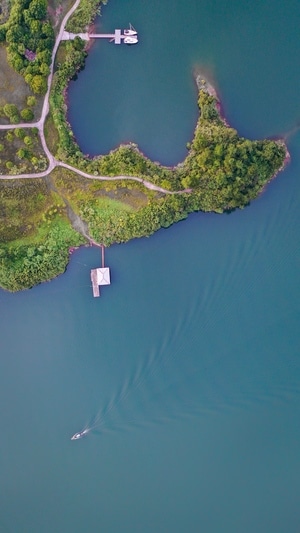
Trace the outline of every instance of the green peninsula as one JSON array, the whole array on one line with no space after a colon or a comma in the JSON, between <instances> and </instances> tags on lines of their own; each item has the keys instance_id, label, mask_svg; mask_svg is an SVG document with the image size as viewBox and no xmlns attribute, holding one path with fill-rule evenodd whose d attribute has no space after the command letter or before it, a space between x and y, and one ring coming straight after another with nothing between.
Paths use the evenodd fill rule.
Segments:
<instances>
[{"instance_id":1,"label":"green peninsula","mask_svg":"<svg viewBox=\"0 0 300 533\"><path fill-rule=\"evenodd\" d=\"M219 213L245 207L258 196L269 181L283 168L289 154L283 141L252 141L242 138L222 118L218 99L211 86L201 75L196 76L199 94L199 117L193 140L189 145L187 158L175 168L165 167L146 158L133 143L123 145L108 154L90 159L82 153L66 119L66 93L69 82L83 65L87 52L86 41L79 36L69 40L62 40L64 30L77 34L86 32L99 9L99 0L78 0L60 5L57 0L10 0L0 25L0 286L11 291L18 291L50 279L64 271L68 262L70 249L85 244L101 243L106 246L145 236L185 218L193 211L210 211Z\"/></svg>"}]
</instances>

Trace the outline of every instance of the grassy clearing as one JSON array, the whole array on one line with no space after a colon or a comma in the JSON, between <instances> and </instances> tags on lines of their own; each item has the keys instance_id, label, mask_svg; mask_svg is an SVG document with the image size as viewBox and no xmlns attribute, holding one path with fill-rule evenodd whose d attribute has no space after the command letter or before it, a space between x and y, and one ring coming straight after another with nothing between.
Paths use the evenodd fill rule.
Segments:
<instances>
[{"instance_id":1,"label":"grassy clearing","mask_svg":"<svg viewBox=\"0 0 300 533\"><path fill-rule=\"evenodd\" d=\"M103 209L104 203L110 204L111 202L119 206L119 211L135 209L138 209L148 204L149 200L156 194L150 191L141 185L134 182L125 181L104 181L88 179L82 177L70 171L61 168L53 171L52 175L57 190L65 197L66 197L76 212L78 212L81 205L93 203L93 205L99 204Z\"/></svg>"},{"instance_id":2,"label":"grassy clearing","mask_svg":"<svg viewBox=\"0 0 300 533\"><path fill-rule=\"evenodd\" d=\"M43 220L44 216L44 212L40 213L38 218L35 214L36 224L30 234L13 240L8 243L7 249L11 249L10 250L24 246L37 246L47 240L47 237L51 229L59 223L58 216L53 216L51 220ZM61 216L64 224L69 224L65 213L62 213ZM56 209L52 205L49 207L49 211Z\"/></svg>"},{"instance_id":3,"label":"grassy clearing","mask_svg":"<svg viewBox=\"0 0 300 533\"><path fill-rule=\"evenodd\" d=\"M8 103L12 103L16 105L20 109L26 106L26 98L32 94L30 90L22 76L13 70L8 64L7 59L6 48L3 44L0 47L0 107ZM4 121L1 123L5 123Z\"/></svg>"},{"instance_id":4,"label":"grassy clearing","mask_svg":"<svg viewBox=\"0 0 300 533\"><path fill-rule=\"evenodd\" d=\"M33 238L40 226L46 223L59 213L64 217L65 211L65 207L61 199L56 194L49 190L44 180L40 179L35 179L31 180L12 180L8 181L4 180L0 181L0 243L6 243L27 237Z\"/></svg>"},{"instance_id":5,"label":"grassy clearing","mask_svg":"<svg viewBox=\"0 0 300 533\"><path fill-rule=\"evenodd\" d=\"M128 203L121 202L116 193L117 189L105 189L106 182L95 181L83 178L63 169L57 169L52 173L53 181L58 192L67 199L75 213L88 222L90 219L90 214L93 210L98 221L102 215L106 217L118 212L133 210L133 207Z\"/></svg>"},{"instance_id":6,"label":"grassy clearing","mask_svg":"<svg viewBox=\"0 0 300 533\"><path fill-rule=\"evenodd\" d=\"M7 103L16 105L19 111L28 107L27 102L28 96L33 96L33 92L32 92L22 76L16 72L13 68L8 65L7 58L6 47L3 45L0 46L0 107L3 107ZM39 97L35 95L36 101L35 105L31 108L34 115L33 121L38 120L40 116L43 102L43 97ZM8 124L9 120L5 117L0 115L0 124ZM19 119L23 122L25 120Z\"/></svg>"},{"instance_id":7,"label":"grassy clearing","mask_svg":"<svg viewBox=\"0 0 300 533\"><path fill-rule=\"evenodd\" d=\"M90 235L97 241L107 246L115 242L124 242L134 237L148 234L149 224L157 229L159 222L159 215L152 216L149 212L152 208L153 202L157 201L161 195L146 189L141 185L127 180L114 182L91 180L83 178L63 169L56 169L52 174L54 184L59 193L67 199L76 214L87 223Z\"/></svg>"},{"instance_id":8,"label":"grassy clearing","mask_svg":"<svg viewBox=\"0 0 300 533\"><path fill-rule=\"evenodd\" d=\"M39 217L35 216L36 220L36 224L33 231L25 237L21 237L7 243L7 249L11 250L15 248L33 246L37 246L42 243L46 242L48 236L52 229L58 226L70 226L69 221L65 212L64 206L50 205L46 213L39 213ZM59 212L60 208L62 210Z\"/></svg>"},{"instance_id":9,"label":"grassy clearing","mask_svg":"<svg viewBox=\"0 0 300 533\"><path fill-rule=\"evenodd\" d=\"M5 175L16 175L24 173L32 173L42 171L46 169L48 164L41 144L38 132L34 129L26 129L16 128L12 130L0 130L0 174Z\"/></svg>"},{"instance_id":10,"label":"grassy clearing","mask_svg":"<svg viewBox=\"0 0 300 533\"><path fill-rule=\"evenodd\" d=\"M58 133L56 129L52 118L50 114L49 114L45 122L44 128L44 132L47 145L50 151L54 156L56 152L59 139Z\"/></svg>"},{"instance_id":11,"label":"grassy clearing","mask_svg":"<svg viewBox=\"0 0 300 533\"><path fill-rule=\"evenodd\" d=\"M126 225L129 217L139 212L150 203L153 196L153 192L149 191L138 184L138 186L133 182L123 181L111 182L85 179L64 169L56 169L52 174L54 183L57 190L61 195L67 199L75 213L88 225L90 235L98 242L108 245L114 242L120 242L125 239Z\"/></svg>"},{"instance_id":12,"label":"grassy clearing","mask_svg":"<svg viewBox=\"0 0 300 533\"><path fill-rule=\"evenodd\" d=\"M63 64L65 60L67 55L66 46L66 42L62 41L59 46L55 57L54 68L54 72L56 71L59 66Z\"/></svg>"},{"instance_id":13,"label":"grassy clearing","mask_svg":"<svg viewBox=\"0 0 300 533\"><path fill-rule=\"evenodd\" d=\"M113 189L113 187L97 189L94 189L95 196L107 197L112 200L120 202L134 209L138 209L143 206L148 204L149 198L145 192L138 188L132 188L124 187L119 185ZM93 190L93 185L90 189Z\"/></svg>"}]
</instances>

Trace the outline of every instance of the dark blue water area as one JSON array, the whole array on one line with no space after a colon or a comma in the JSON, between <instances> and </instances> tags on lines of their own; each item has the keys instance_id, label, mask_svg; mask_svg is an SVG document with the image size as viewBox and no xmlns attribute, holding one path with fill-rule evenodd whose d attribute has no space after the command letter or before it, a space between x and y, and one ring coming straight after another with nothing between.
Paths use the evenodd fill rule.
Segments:
<instances>
[{"instance_id":1,"label":"dark blue water area","mask_svg":"<svg viewBox=\"0 0 300 533\"><path fill-rule=\"evenodd\" d=\"M288 6L279 1L267 2L259 6L238 0L229 4L223 0L198 2L193 1L183 8L179 1L153 2L147 5L136 0L114 0L102 9L102 16L97 21L96 27L98 32L107 32L128 26L128 18L132 18L141 38L137 46L116 46L103 40L94 42L87 59L85 69L69 87L69 119L81 148L92 156L107 152L121 143L132 141L137 143L148 156L165 164L172 165L182 161L187 154L186 143L191 140L198 115L197 94L193 73L199 69L211 79L219 93L227 120L243 135L252 139L285 135L299 123L300 111L297 89L299 84L298 71L294 67L294 59L300 52L298 33L299 6L297 1L290 0Z\"/></svg>"},{"instance_id":2,"label":"dark blue water area","mask_svg":"<svg viewBox=\"0 0 300 533\"><path fill-rule=\"evenodd\" d=\"M100 299L92 299L89 271L100 264L99 249L83 248L73 254L66 274L29 291L12 295L2 292L0 394L3 436L0 442L3 531L40 531L148 531L254 531L297 532L300 517L297 502L299 487L299 396L300 372L299 349L299 249L296 245L299 225L299 159L294 157L286 171L269 185L265 193L248 208L224 216L199 213L149 238L111 247L106 253L106 263L111 269L112 286L103 288ZM92 428L87 438L71 443L70 436L86 425ZM297 156L300 138L291 139L291 156Z\"/></svg>"}]
</instances>

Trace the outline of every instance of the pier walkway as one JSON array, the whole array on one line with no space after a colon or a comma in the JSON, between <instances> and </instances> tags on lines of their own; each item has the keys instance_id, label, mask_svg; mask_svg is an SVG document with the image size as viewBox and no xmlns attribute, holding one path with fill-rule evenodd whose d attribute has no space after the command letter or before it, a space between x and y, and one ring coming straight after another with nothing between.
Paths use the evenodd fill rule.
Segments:
<instances>
[{"instance_id":1,"label":"pier walkway","mask_svg":"<svg viewBox=\"0 0 300 533\"><path fill-rule=\"evenodd\" d=\"M95 297L99 297L100 295L100 286L103 285L110 285L110 269L107 267L105 267L104 260L104 245L101 245L102 251L102 267L100 268L92 269L90 273L93 293L94 298Z\"/></svg>"},{"instance_id":2,"label":"pier walkway","mask_svg":"<svg viewBox=\"0 0 300 533\"><path fill-rule=\"evenodd\" d=\"M62 40L73 40L77 37L79 37L83 40L89 41L89 34L87 33L80 33L76 34L65 31L64 31L62 35L61 41Z\"/></svg>"},{"instance_id":3,"label":"pier walkway","mask_svg":"<svg viewBox=\"0 0 300 533\"><path fill-rule=\"evenodd\" d=\"M76 34L65 31L63 32L61 40L73 40L77 37L79 37L83 40L88 41L91 39L108 39L118 45L122 43L122 40L128 39L130 35L123 33L121 29L115 29L115 32L110 34L86 33L80 33ZM133 43L126 43L129 44L135 44ZM137 35L136 37L136 43L137 41ZM126 32L126 30L123 31Z\"/></svg>"},{"instance_id":4,"label":"pier walkway","mask_svg":"<svg viewBox=\"0 0 300 533\"><path fill-rule=\"evenodd\" d=\"M89 34L89 38L92 39L109 39L110 41L114 41L115 44L121 44L123 38L124 39L126 37L123 33L122 35L121 29L115 29L115 33L113 34Z\"/></svg>"}]
</instances>

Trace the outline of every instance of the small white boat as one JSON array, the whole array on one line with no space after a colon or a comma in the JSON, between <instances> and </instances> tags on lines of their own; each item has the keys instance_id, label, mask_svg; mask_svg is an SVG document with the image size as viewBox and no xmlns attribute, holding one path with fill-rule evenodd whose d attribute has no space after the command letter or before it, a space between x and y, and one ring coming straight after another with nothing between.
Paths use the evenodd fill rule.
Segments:
<instances>
[{"instance_id":1,"label":"small white boat","mask_svg":"<svg viewBox=\"0 0 300 533\"><path fill-rule=\"evenodd\" d=\"M71 440L77 440L81 438L87 434L89 430L90 429L86 429L82 431L74 434L71 438Z\"/></svg>"},{"instance_id":2,"label":"small white boat","mask_svg":"<svg viewBox=\"0 0 300 533\"><path fill-rule=\"evenodd\" d=\"M125 29L124 31L124 35L127 36L132 36L137 35L137 32L131 24L129 24L129 29Z\"/></svg>"},{"instance_id":3,"label":"small white boat","mask_svg":"<svg viewBox=\"0 0 300 533\"><path fill-rule=\"evenodd\" d=\"M124 38L124 43L127 44L131 45L134 44L138 43L138 37L136 36L128 36Z\"/></svg>"}]
</instances>

